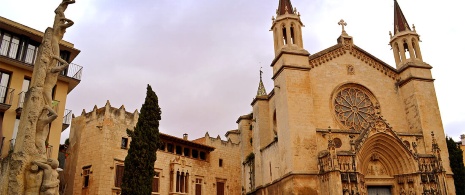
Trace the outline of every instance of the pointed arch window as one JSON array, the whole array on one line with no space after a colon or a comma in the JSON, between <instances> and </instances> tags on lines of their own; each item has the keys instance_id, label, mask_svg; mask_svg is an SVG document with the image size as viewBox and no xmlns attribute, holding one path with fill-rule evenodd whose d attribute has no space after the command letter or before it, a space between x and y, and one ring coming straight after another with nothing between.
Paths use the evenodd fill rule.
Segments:
<instances>
[{"instance_id":1,"label":"pointed arch window","mask_svg":"<svg viewBox=\"0 0 465 195\"><path fill-rule=\"evenodd\" d=\"M285 26L283 26L282 29L283 41L284 45L287 45L288 44L287 39L287 30Z\"/></svg>"},{"instance_id":2,"label":"pointed arch window","mask_svg":"<svg viewBox=\"0 0 465 195\"><path fill-rule=\"evenodd\" d=\"M291 38L291 44L296 44L295 38L295 34L294 25L292 24L290 28Z\"/></svg>"}]
</instances>

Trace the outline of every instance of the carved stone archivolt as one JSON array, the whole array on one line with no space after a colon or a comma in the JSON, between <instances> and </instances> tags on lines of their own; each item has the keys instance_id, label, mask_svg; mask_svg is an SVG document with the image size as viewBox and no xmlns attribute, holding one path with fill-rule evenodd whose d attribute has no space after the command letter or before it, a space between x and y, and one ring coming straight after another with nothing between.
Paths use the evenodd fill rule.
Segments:
<instances>
[{"instance_id":1,"label":"carved stone archivolt","mask_svg":"<svg viewBox=\"0 0 465 195\"><path fill-rule=\"evenodd\" d=\"M334 114L336 119L342 127L356 131L360 131L369 127L370 126L370 122L374 120L377 113L377 105L379 105L377 101L370 91L364 87L360 85L354 84L347 84L338 88L335 92L332 99L332 103L334 110Z\"/></svg>"}]
</instances>

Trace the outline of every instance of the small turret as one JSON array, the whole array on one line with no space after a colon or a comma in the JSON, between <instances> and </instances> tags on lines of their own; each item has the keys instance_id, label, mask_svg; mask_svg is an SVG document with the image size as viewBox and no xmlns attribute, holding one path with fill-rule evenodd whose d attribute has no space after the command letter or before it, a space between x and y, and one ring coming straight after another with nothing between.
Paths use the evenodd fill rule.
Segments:
<instances>
[{"instance_id":1,"label":"small turret","mask_svg":"<svg viewBox=\"0 0 465 195\"><path fill-rule=\"evenodd\" d=\"M301 28L304 26L300 19L300 13L297 12L296 8L294 8L289 0L280 0L279 3L278 8L276 11L276 19L273 15L272 20L272 24L271 31L273 31L274 37L274 41L275 55L277 56L281 51L285 49L290 50L303 50L303 45Z\"/></svg>"},{"instance_id":2,"label":"small turret","mask_svg":"<svg viewBox=\"0 0 465 195\"><path fill-rule=\"evenodd\" d=\"M420 40L414 25L412 26L413 30L410 27L397 1L398 0L394 0L394 33L390 32L390 44L394 53L395 62L398 69L409 63L421 63L423 62L419 45Z\"/></svg>"}]
</instances>

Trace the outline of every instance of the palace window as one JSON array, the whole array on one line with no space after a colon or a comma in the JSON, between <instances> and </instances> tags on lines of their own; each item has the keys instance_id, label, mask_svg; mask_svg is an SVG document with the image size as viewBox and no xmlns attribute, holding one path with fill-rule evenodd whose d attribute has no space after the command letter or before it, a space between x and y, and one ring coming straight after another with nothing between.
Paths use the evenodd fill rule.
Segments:
<instances>
[{"instance_id":1,"label":"palace window","mask_svg":"<svg viewBox=\"0 0 465 195\"><path fill-rule=\"evenodd\" d=\"M225 191L224 186L224 184L226 183L217 181L216 185L217 189L217 195L222 195L226 194L223 192Z\"/></svg>"},{"instance_id":2,"label":"palace window","mask_svg":"<svg viewBox=\"0 0 465 195\"><path fill-rule=\"evenodd\" d=\"M178 145L176 145L176 154L181 155L182 155L182 147Z\"/></svg>"},{"instance_id":3,"label":"palace window","mask_svg":"<svg viewBox=\"0 0 465 195\"><path fill-rule=\"evenodd\" d=\"M223 159L219 159L219 167L223 167Z\"/></svg>"},{"instance_id":4,"label":"palace window","mask_svg":"<svg viewBox=\"0 0 465 195\"><path fill-rule=\"evenodd\" d=\"M167 151L171 153L174 153L174 145L170 143L168 143L167 146Z\"/></svg>"},{"instance_id":5,"label":"palace window","mask_svg":"<svg viewBox=\"0 0 465 195\"><path fill-rule=\"evenodd\" d=\"M198 158L199 155L198 150L193 149L192 152L192 158Z\"/></svg>"},{"instance_id":6,"label":"palace window","mask_svg":"<svg viewBox=\"0 0 465 195\"><path fill-rule=\"evenodd\" d=\"M83 188L85 188L89 187L90 178L91 170L90 172L91 165L87 166L86 166L82 168L83 170L82 169L83 183Z\"/></svg>"},{"instance_id":7,"label":"palace window","mask_svg":"<svg viewBox=\"0 0 465 195\"><path fill-rule=\"evenodd\" d=\"M189 157L190 157L190 149L188 148L184 148L184 156Z\"/></svg>"},{"instance_id":8,"label":"palace window","mask_svg":"<svg viewBox=\"0 0 465 195\"><path fill-rule=\"evenodd\" d=\"M198 178L195 180L195 195L202 195L202 179Z\"/></svg>"},{"instance_id":9,"label":"palace window","mask_svg":"<svg viewBox=\"0 0 465 195\"><path fill-rule=\"evenodd\" d=\"M128 149L128 138L122 137L121 144L121 149Z\"/></svg>"},{"instance_id":10,"label":"palace window","mask_svg":"<svg viewBox=\"0 0 465 195\"><path fill-rule=\"evenodd\" d=\"M124 165L116 165L115 182L115 187L121 188L122 181L124 170Z\"/></svg>"},{"instance_id":11,"label":"palace window","mask_svg":"<svg viewBox=\"0 0 465 195\"><path fill-rule=\"evenodd\" d=\"M201 151L200 154L200 159L202 160L206 160L206 153Z\"/></svg>"},{"instance_id":12,"label":"palace window","mask_svg":"<svg viewBox=\"0 0 465 195\"><path fill-rule=\"evenodd\" d=\"M152 194L158 194L160 191L159 186L160 188L160 172L155 171L155 173L152 184Z\"/></svg>"},{"instance_id":13,"label":"palace window","mask_svg":"<svg viewBox=\"0 0 465 195\"><path fill-rule=\"evenodd\" d=\"M188 172L180 171L176 171L176 177L172 179L176 180L175 181L171 181L175 184L175 192L186 193L190 192L189 191L189 174Z\"/></svg>"}]
</instances>

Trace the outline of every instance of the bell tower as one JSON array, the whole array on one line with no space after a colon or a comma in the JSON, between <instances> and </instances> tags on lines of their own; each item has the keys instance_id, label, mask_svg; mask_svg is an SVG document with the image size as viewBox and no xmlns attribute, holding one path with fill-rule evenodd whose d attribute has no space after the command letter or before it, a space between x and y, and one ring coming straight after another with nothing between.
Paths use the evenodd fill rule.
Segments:
<instances>
[{"instance_id":1,"label":"bell tower","mask_svg":"<svg viewBox=\"0 0 465 195\"><path fill-rule=\"evenodd\" d=\"M276 11L276 19L273 15L272 20L272 24L271 31L273 31L274 36L274 40L275 56L279 55L280 51L284 49L303 50L302 32L301 29L304 26L300 19L300 14L292 5L290 0L280 0L279 3L278 8Z\"/></svg>"},{"instance_id":2,"label":"bell tower","mask_svg":"<svg viewBox=\"0 0 465 195\"><path fill-rule=\"evenodd\" d=\"M410 27L397 1L398 0L394 0L394 34L390 33L390 44L394 53L395 62L398 69L409 63L422 63L423 61L419 45L420 40L414 25L412 26L413 30Z\"/></svg>"}]
</instances>

